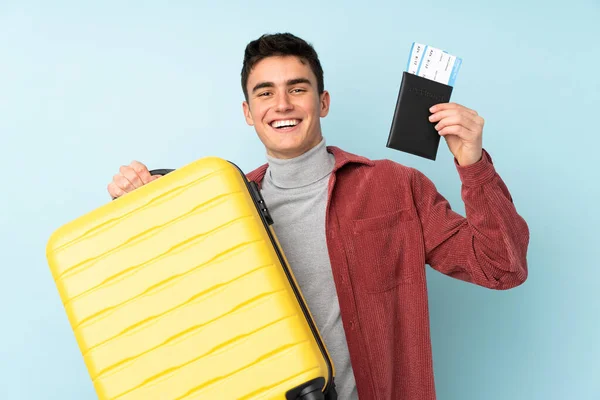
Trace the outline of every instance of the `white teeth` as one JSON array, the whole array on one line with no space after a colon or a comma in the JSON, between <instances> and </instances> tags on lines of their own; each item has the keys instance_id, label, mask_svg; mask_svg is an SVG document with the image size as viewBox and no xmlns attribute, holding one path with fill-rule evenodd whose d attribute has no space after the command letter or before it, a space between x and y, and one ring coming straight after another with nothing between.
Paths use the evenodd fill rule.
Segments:
<instances>
[{"instance_id":1,"label":"white teeth","mask_svg":"<svg viewBox=\"0 0 600 400\"><path fill-rule=\"evenodd\" d=\"M280 120L272 122L272 124L271 124L274 128L278 128L284 126L294 126L296 125L301 121L294 119L290 120Z\"/></svg>"}]
</instances>

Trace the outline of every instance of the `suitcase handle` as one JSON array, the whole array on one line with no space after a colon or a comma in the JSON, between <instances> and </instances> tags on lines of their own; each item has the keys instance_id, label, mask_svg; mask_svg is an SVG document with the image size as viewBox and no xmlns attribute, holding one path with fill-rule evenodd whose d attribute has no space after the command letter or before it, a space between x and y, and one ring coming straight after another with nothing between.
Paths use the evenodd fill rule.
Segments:
<instances>
[{"instance_id":1,"label":"suitcase handle","mask_svg":"<svg viewBox=\"0 0 600 400\"><path fill-rule=\"evenodd\" d=\"M150 175L163 175L163 176L169 173L174 171L176 169L154 169L149 171L150 173ZM116 197L113 197L112 200L116 200Z\"/></svg>"},{"instance_id":2,"label":"suitcase handle","mask_svg":"<svg viewBox=\"0 0 600 400\"><path fill-rule=\"evenodd\" d=\"M149 171L151 175L165 175L169 173L174 171L174 169L155 169Z\"/></svg>"}]
</instances>

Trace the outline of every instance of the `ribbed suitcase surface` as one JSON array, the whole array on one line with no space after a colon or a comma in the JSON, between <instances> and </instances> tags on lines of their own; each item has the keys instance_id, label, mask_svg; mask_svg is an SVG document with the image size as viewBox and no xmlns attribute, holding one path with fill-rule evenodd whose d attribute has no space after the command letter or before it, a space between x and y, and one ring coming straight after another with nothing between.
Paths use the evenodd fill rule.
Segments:
<instances>
[{"instance_id":1,"label":"ribbed suitcase surface","mask_svg":"<svg viewBox=\"0 0 600 400\"><path fill-rule=\"evenodd\" d=\"M256 205L256 198L238 167L220 158L206 157L168 174L59 228L51 237L47 249L47 258L64 306L99 399L285 399L286 392L318 377L330 382L334 373L330 360L300 296L290 271L285 266L285 257L277 251L276 238Z\"/></svg>"}]
</instances>

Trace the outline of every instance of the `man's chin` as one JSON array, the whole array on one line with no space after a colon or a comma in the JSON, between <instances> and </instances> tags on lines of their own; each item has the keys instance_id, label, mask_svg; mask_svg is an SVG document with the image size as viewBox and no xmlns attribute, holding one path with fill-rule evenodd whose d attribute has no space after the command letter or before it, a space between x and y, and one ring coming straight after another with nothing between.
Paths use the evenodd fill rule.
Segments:
<instances>
[{"instance_id":1,"label":"man's chin","mask_svg":"<svg viewBox=\"0 0 600 400\"><path fill-rule=\"evenodd\" d=\"M296 145L282 146L276 146L269 149L269 153L276 158L280 158L285 159L294 158L302 154L305 150L306 146L302 146L300 143Z\"/></svg>"}]
</instances>

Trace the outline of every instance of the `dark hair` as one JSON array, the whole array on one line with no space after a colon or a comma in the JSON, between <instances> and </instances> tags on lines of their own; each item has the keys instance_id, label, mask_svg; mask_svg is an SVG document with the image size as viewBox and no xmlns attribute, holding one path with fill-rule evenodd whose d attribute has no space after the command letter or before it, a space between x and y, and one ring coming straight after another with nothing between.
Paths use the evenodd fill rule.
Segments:
<instances>
[{"instance_id":1,"label":"dark hair","mask_svg":"<svg viewBox=\"0 0 600 400\"><path fill-rule=\"evenodd\" d=\"M315 49L308 43L304 40L289 33L278 33L276 34L265 34L248 44L245 50L241 78L242 87L246 100L248 100L247 81L250 73L255 64L267 57L274 56L298 56L302 62L308 62L317 79L318 93L322 94L324 90L323 71Z\"/></svg>"}]
</instances>

